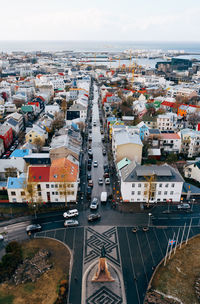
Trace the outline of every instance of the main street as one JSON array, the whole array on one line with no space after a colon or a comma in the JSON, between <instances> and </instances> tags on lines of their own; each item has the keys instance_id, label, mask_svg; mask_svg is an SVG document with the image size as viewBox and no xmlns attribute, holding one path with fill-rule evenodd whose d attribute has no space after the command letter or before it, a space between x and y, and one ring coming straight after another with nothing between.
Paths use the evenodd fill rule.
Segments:
<instances>
[{"instance_id":1,"label":"main street","mask_svg":"<svg viewBox=\"0 0 200 304\"><path fill-rule=\"evenodd\" d=\"M200 232L200 205L193 204L191 212L178 211L176 206L155 206L148 211L143 211L136 213L126 212L122 212L119 208L113 209L110 203L103 205L100 202L98 211L101 215L101 221L94 223L88 223L87 216L91 213L89 208L90 200L86 198L87 178L88 142L84 142L83 147L83 153L81 169L81 191L82 193L76 206L79 210L79 215L77 218L79 222L79 227L75 228L64 228L64 223L63 212L58 212L43 214L36 214L32 222L40 223L43 230L34 237L48 237L56 239L68 245L73 255L73 264L70 282L69 299L69 303L81 303L81 297L83 270L84 261L90 259L93 261L99 257L101 246L104 245L107 250L112 244L112 249L108 254L108 260L117 265L121 270L124 279L125 291L128 304L142 304L149 281L155 267L165 255L166 250L169 238L173 239L173 235L177 236L178 231L180 232L179 243L182 235L184 241L187 236L192 237ZM93 153L93 162L98 160L98 168L91 167L91 172L93 183L93 187L91 199L95 197L99 199L102 191L107 191L110 195L112 192L112 185L106 186L105 182L101 187L98 183L98 179L103 177L103 165L108 162L107 155L103 157L102 150L104 147L100 130L100 126L98 100L98 93L96 85L94 85L94 97L92 103L92 111L91 115L92 119L91 126L92 136L91 146ZM7 241L28 239L24 228L31 222L27 221L19 223L0 225L0 233L6 232L4 246ZM131 232L133 226L138 226L138 231L135 233ZM142 226L149 226L149 231L143 232ZM189 232L189 226L190 222L192 226ZM0 252L3 253L1 244ZM96 126L92 125L96 122Z\"/></svg>"}]
</instances>

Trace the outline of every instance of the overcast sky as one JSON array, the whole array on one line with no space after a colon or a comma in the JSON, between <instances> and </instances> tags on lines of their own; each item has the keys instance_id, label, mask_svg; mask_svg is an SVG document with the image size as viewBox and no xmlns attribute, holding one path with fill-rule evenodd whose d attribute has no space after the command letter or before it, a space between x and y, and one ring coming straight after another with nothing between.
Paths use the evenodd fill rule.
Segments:
<instances>
[{"instance_id":1,"label":"overcast sky","mask_svg":"<svg viewBox=\"0 0 200 304\"><path fill-rule=\"evenodd\" d=\"M12 0L6 1L0 0L1 13L0 22L0 40L103 40L154 41L200 41L200 0L111 0L18 0Z\"/></svg>"}]
</instances>

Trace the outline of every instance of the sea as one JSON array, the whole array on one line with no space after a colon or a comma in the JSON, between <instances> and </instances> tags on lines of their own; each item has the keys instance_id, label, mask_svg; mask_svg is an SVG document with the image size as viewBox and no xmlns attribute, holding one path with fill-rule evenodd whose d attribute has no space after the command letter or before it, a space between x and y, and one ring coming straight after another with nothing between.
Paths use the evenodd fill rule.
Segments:
<instances>
[{"instance_id":1,"label":"sea","mask_svg":"<svg viewBox=\"0 0 200 304\"><path fill-rule=\"evenodd\" d=\"M63 51L86 52L105 52L114 53L121 52L129 50L140 50L153 51L158 50L167 51L172 50L183 51L186 53L195 53L195 55L184 55L178 58L195 58L200 60L200 42L152 42L125 41L32 41L0 41L0 53L3 52L10 53L14 51L36 52L41 51L49 51L56 52ZM158 59L138 58L137 63L143 65L147 67L154 67ZM127 61L121 63L127 65ZM116 63L112 63L112 65L116 65Z\"/></svg>"}]
</instances>

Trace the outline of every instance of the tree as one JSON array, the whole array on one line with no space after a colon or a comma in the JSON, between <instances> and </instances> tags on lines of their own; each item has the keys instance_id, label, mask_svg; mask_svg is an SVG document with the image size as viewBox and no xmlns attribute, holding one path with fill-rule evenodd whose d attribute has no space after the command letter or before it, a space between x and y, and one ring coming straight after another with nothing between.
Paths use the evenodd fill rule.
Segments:
<instances>
[{"instance_id":1,"label":"tree","mask_svg":"<svg viewBox=\"0 0 200 304\"><path fill-rule=\"evenodd\" d=\"M194 112L196 113L189 114L187 117L187 120L188 122L192 127L194 129L200 121L200 116L198 112Z\"/></svg>"},{"instance_id":2,"label":"tree","mask_svg":"<svg viewBox=\"0 0 200 304\"><path fill-rule=\"evenodd\" d=\"M55 114L55 118L52 122L50 127L51 133L55 133L56 130L58 129L58 130L62 128L65 124L65 121L63 113L57 113Z\"/></svg>"},{"instance_id":3,"label":"tree","mask_svg":"<svg viewBox=\"0 0 200 304\"><path fill-rule=\"evenodd\" d=\"M65 99L62 99L61 106L61 108L64 114L64 118L66 118L67 107L67 103Z\"/></svg>"},{"instance_id":4,"label":"tree","mask_svg":"<svg viewBox=\"0 0 200 304\"><path fill-rule=\"evenodd\" d=\"M166 161L169 162L177 162L178 161L178 157L177 154L173 153L171 153L167 156Z\"/></svg>"},{"instance_id":5,"label":"tree","mask_svg":"<svg viewBox=\"0 0 200 304\"><path fill-rule=\"evenodd\" d=\"M150 147L150 142L149 144L148 140L144 140L143 143L142 156L144 157L148 157L148 150Z\"/></svg>"},{"instance_id":6,"label":"tree","mask_svg":"<svg viewBox=\"0 0 200 304\"><path fill-rule=\"evenodd\" d=\"M6 178L11 177L17 177L17 168L15 167L7 167L9 168L5 168L5 176Z\"/></svg>"},{"instance_id":7,"label":"tree","mask_svg":"<svg viewBox=\"0 0 200 304\"><path fill-rule=\"evenodd\" d=\"M39 137L38 137L34 139L33 143L37 150L37 152L40 152L41 151L43 146L44 146L44 144L43 140Z\"/></svg>"}]
</instances>

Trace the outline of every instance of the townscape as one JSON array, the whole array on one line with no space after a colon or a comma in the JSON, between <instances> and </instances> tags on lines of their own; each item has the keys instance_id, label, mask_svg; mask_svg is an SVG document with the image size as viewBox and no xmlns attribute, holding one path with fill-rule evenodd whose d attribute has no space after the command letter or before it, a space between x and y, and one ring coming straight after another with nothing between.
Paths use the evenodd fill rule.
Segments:
<instances>
[{"instance_id":1,"label":"townscape","mask_svg":"<svg viewBox=\"0 0 200 304\"><path fill-rule=\"evenodd\" d=\"M199 233L200 165L200 62L196 59L183 58L184 51L151 52L143 50L129 50L122 52L97 52L49 51L0 53L0 201L1 207L0 238L0 250L2 254L7 242L36 237L49 237L63 242L72 250L74 262L70 276L69 303L143 303L151 276L157 264L164 258L169 238L177 241L177 233L183 233L182 241ZM117 272L117 279L107 287L93 289L94 283L83 283L92 276L91 271L94 260L99 258L103 246L105 246L106 256L113 266L110 271L113 278ZM154 67L141 65L140 58L157 61ZM24 219L17 221L16 210L21 208L25 213ZM122 273L123 281L118 273ZM106 298L101 302L100 297Z\"/></svg>"}]
</instances>

